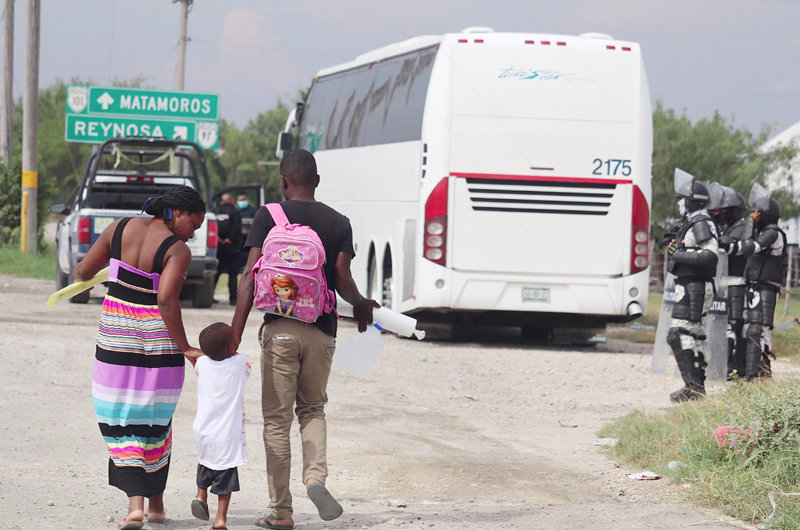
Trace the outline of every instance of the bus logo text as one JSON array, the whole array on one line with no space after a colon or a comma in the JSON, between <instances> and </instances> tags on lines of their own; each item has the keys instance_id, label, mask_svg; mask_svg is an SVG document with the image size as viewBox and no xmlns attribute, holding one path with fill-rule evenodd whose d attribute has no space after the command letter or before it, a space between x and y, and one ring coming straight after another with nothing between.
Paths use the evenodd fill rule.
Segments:
<instances>
[{"instance_id":1,"label":"bus logo text","mask_svg":"<svg viewBox=\"0 0 800 530\"><path fill-rule=\"evenodd\" d=\"M561 79L574 74L568 73L564 73L557 71L546 69L539 69L539 70L520 68L516 68L512 66L506 69L501 69L500 74L497 78L511 78L523 80L531 80L552 81Z\"/></svg>"}]
</instances>

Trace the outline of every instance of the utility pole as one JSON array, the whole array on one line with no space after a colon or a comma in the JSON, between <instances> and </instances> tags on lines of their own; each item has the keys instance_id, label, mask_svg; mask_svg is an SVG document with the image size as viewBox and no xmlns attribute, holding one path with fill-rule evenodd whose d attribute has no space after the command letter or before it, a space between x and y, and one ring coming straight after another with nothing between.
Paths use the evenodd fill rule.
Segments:
<instances>
[{"instance_id":1,"label":"utility pole","mask_svg":"<svg viewBox=\"0 0 800 530\"><path fill-rule=\"evenodd\" d=\"M12 162L13 142L13 63L14 19L14 0L4 0L2 36L2 51L3 55L2 64L3 69L0 81L0 154L6 167L10 167Z\"/></svg>"},{"instance_id":2,"label":"utility pole","mask_svg":"<svg viewBox=\"0 0 800 530\"><path fill-rule=\"evenodd\" d=\"M184 91L185 73L185 67L187 40L187 32L189 8L194 0L173 0L173 4L179 2L181 5L180 31L178 46L178 56L176 68L175 85L175 91ZM179 159L174 159L173 166L173 173L178 173L180 164ZM186 162L184 165L184 172L188 171Z\"/></svg>"},{"instance_id":3,"label":"utility pole","mask_svg":"<svg viewBox=\"0 0 800 530\"><path fill-rule=\"evenodd\" d=\"M21 248L22 252L37 252L38 240L37 211L38 187L38 104L40 21L40 0L28 0L28 15L25 87L23 102L23 148L22 171L22 207Z\"/></svg>"},{"instance_id":4,"label":"utility pole","mask_svg":"<svg viewBox=\"0 0 800 530\"><path fill-rule=\"evenodd\" d=\"M180 32L178 46L178 57L176 71L175 86L175 90L180 91L184 91L185 73L186 47L187 43L187 31L189 6L192 4L193 0L173 0L173 2L180 2L181 6Z\"/></svg>"}]
</instances>

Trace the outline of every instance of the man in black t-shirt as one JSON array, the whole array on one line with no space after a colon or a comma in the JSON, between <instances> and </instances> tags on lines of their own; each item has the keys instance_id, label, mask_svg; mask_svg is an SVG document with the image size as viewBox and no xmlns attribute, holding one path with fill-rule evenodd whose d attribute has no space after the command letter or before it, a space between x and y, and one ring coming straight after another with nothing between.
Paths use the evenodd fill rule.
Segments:
<instances>
[{"instance_id":1,"label":"man in black t-shirt","mask_svg":"<svg viewBox=\"0 0 800 530\"><path fill-rule=\"evenodd\" d=\"M259 335L261 345L262 401L271 514L255 524L261 527L294 527L289 480L290 462L290 430L295 402L301 433L303 452L303 482L322 519L331 520L342 515L343 509L324 486L327 475L325 405L327 401L326 389L335 347L337 321L334 313L323 314L313 325L294 319L272 314L266 314ZM353 306L354 317L361 333L372 323L372 311L379 304L360 295L350 272L350 263L355 254L349 220L328 206L315 200L314 193L320 179L313 155L304 149L287 152L281 163L281 189L286 202L281 203L289 222L308 226L317 232L324 246L327 260L324 269L328 286ZM262 255L263 242L275 224L267 208L261 207L255 217L245 245L250 251L239 288L237 305L232 324L238 347L254 297L253 267Z\"/></svg>"}]
</instances>

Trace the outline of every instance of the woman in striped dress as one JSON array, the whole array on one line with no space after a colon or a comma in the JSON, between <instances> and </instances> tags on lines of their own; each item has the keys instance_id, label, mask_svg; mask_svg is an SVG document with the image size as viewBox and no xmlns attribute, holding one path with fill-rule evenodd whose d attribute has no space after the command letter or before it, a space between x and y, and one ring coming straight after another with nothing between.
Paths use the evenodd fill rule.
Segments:
<instances>
[{"instance_id":1,"label":"woman in striped dress","mask_svg":"<svg viewBox=\"0 0 800 530\"><path fill-rule=\"evenodd\" d=\"M188 344L181 317L179 294L191 260L191 252L185 243L204 222L206 207L198 192L182 185L148 201L144 207L146 213L153 215L152 219L129 218L116 221L106 229L75 270L75 279L80 280L91 278L108 262L110 287L103 304L97 339L93 381L93 399L98 422L109 451L109 483L125 492L129 499L129 512L119 527L128 530L141 528L145 516L151 522L164 522L163 496L169 468L172 437L171 420L183 385L185 357L193 363L202 353ZM144 506L145 496L148 500L147 512Z\"/></svg>"}]
</instances>

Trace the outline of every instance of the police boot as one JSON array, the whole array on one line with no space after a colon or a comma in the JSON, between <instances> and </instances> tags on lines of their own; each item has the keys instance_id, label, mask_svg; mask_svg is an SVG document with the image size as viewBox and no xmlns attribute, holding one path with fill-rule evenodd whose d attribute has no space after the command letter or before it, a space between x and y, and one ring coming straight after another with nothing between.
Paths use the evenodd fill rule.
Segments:
<instances>
[{"instance_id":1,"label":"police boot","mask_svg":"<svg viewBox=\"0 0 800 530\"><path fill-rule=\"evenodd\" d=\"M758 376L759 368L763 354L761 347L761 341L762 333L760 325L748 323L745 327L745 335L744 340L746 341L745 356L745 363L744 380L750 381Z\"/></svg>"},{"instance_id":2,"label":"police boot","mask_svg":"<svg viewBox=\"0 0 800 530\"><path fill-rule=\"evenodd\" d=\"M692 399L696 399L695 394L692 388L695 384L694 379L694 359L695 355L693 350L687 349L675 353L676 359L680 373L685 385L683 388L672 393L670 397L671 402L676 403L684 402Z\"/></svg>"},{"instance_id":3,"label":"police boot","mask_svg":"<svg viewBox=\"0 0 800 530\"><path fill-rule=\"evenodd\" d=\"M772 378L771 363L771 359L775 359L776 357L774 353L770 351L769 347L765 346L758 369L758 377Z\"/></svg>"},{"instance_id":4,"label":"police boot","mask_svg":"<svg viewBox=\"0 0 800 530\"><path fill-rule=\"evenodd\" d=\"M736 370L736 360L735 339L731 338L728 338L728 350L727 373L727 381L735 381L738 377Z\"/></svg>"},{"instance_id":5,"label":"police boot","mask_svg":"<svg viewBox=\"0 0 800 530\"><path fill-rule=\"evenodd\" d=\"M704 384L706 379L705 370L706 363L701 360L693 368L693 379L689 387L693 394L690 399L698 399L706 395Z\"/></svg>"}]
</instances>

